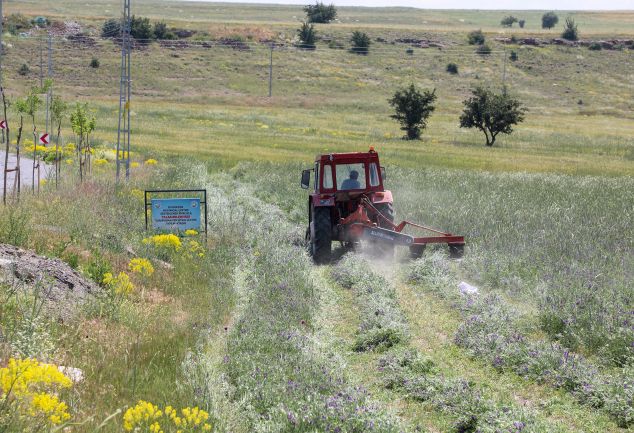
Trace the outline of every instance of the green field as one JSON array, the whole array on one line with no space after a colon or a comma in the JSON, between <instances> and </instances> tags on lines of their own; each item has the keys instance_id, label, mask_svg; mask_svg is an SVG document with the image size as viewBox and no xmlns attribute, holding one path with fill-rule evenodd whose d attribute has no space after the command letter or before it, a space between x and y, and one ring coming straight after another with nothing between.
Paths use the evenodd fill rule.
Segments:
<instances>
[{"instance_id":1,"label":"green field","mask_svg":"<svg viewBox=\"0 0 634 433\"><path fill-rule=\"evenodd\" d=\"M68 324L37 316L46 326L26 326L31 297L18 297L10 286L0 290L0 369L15 352L83 369L87 379L63 394L80 426L68 426L74 432L94 432L107 416L145 399L161 406L198 406L208 411L214 432L406 431L455 432L625 432L634 429L634 331L632 327L634 246L634 50L593 50L583 47L504 45L496 37L558 38L565 15L575 17L583 40L634 39L634 12L560 12L560 25L551 31L542 30L538 11L433 11L399 8L339 8L339 22L316 26L320 39L314 52L291 47L302 7L142 0L133 4L133 13L199 32L176 49L154 42L133 51L132 150L135 162L155 157L160 163L133 168L130 185L114 185L113 161L95 167L87 183L77 184L71 159L59 191L49 183L42 192L1 209L0 240L68 261L100 284L97 270L127 271L130 257L147 257L157 269L153 277L132 276L136 290L118 304L106 299ZM397 216L466 235L468 252L462 261L449 261L444 250L431 248L423 259L412 262L399 255L395 263L377 263L357 253L329 266L314 267L303 250L306 192L298 187L299 175L319 153L365 150L374 145L388 171L387 184L394 193ZM115 42L98 38L104 19L118 16L119 1L28 1L5 4L5 11L79 22L91 39L84 42L53 38L54 93L71 102L86 102L97 118L95 158L111 159L116 137L120 51ZM210 194L210 237L203 240L204 258L147 247L139 189L205 186ZM458 128L462 102L476 85L508 89L527 106L526 121L488 148L481 133ZM35 33L25 37L4 35L3 85L11 101L39 82L41 41ZM404 141L387 102L395 90L410 83L436 90L439 102L420 141ZM327 39L348 45L351 31L366 30L373 42L367 57L328 47ZM482 28L494 52L478 56L466 40L468 31ZM273 50L272 97L268 97L270 51L262 40L274 40L287 47ZM509 13L527 20L525 29L500 27L499 20ZM480 295L473 299L461 296L456 286L463 280L479 287ZM399 38L426 39L442 48L411 48ZM106 420L99 431L122 432L120 414ZM219 42L223 37L241 41L246 49L238 50ZM4 406L0 406L0 433L19 424L3 424ZM24 344L25 333L48 351ZM445 72L449 62L458 64L458 76ZM15 140L17 116L8 115ZM25 76L17 72L24 63L31 69ZM65 123L64 138L75 140ZM43 109L36 121L43 129ZM88 66L95 57L100 68Z\"/></svg>"}]
</instances>

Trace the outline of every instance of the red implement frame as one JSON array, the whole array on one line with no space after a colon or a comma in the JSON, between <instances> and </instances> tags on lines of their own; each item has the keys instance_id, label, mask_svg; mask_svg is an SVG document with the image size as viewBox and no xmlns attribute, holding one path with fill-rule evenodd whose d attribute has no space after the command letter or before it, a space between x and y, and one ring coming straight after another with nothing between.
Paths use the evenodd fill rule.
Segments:
<instances>
[{"instance_id":1,"label":"red implement frame","mask_svg":"<svg viewBox=\"0 0 634 433\"><path fill-rule=\"evenodd\" d=\"M451 246L462 246L465 244L464 237L451 234L426 226L407 221L403 221L397 225L381 214L367 197L363 197L356 211L351 214L346 218L341 220L339 224L349 226L354 229L360 226L371 227L376 225L368 218L367 211L369 208L372 213L377 215L384 223L383 227L400 234L407 225L412 226L424 230L438 234L440 236L414 237L413 245L424 245L432 243L445 243Z\"/></svg>"}]
</instances>

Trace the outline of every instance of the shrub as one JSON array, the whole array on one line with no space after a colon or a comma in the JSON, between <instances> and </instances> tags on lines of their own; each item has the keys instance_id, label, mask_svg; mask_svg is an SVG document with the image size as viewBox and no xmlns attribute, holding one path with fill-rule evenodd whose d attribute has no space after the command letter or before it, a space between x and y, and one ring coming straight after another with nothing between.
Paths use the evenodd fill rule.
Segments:
<instances>
[{"instance_id":1,"label":"shrub","mask_svg":"<svg viewBox=\"0 0 634 433\"><path fill-rule=\"evenodd\" d=\"M85 268L84 271L92 280L101 285L103 283L105 275L112 273L112 268L109 262L103 258L100 254L96 253L92 259Z\"/></svg>"},{"instance_id":2,"label":"shrub","mask_svg":"<svg viewBox=\"0 0 634 433\"><path fill-rule=\"evenodd\" d=\"M554 27L558 22L559 21L558 17L555 13L551 11L551 12L544 13L542 17L542 28L546 29L550 29Z\"/></svg>"},{"instance_id":3,"label":"shrub","mask_svg":"<svg viewBox=\"0 0 634 433\"><path fill-rule=\"evenodd\" d=\"M413 48L409 48L406 50L406 54L409 55L413 55L414 53L414 52Z\"/></svg>"},{"instance_id":4,"label":"shrub","mask_svg":"<svg viewBox=\"0 0 634 433\"><path fill-rule=\"evenodd\" d=\"M447 63L446 70L447 72L453 74L458 74L458 65L454 63L449 63L448 65Z\"/></svg>"},{"instance_id":5,"label":"shrub","mask_svg":"<svg viewBox=\"0 0 634 433\"><path fill-rule=\"evenodd\" d=\"M511 61L516 61L518 60L518 56L516 51L511 51L510 56L511 57L509 57Z\"/></svg>"},{"instance_id":6,"label":"shrub","mask_svg":"<svg viewBox=\"0 0 634 433\"><path fill-rule=\"evenodd\" d=\"M130 33L133 38L139 40L151 40L154 36L154 32L151 24L149 18L132 16Z\"/></svg>"},{"instance_id":7,"label":"shrub","mask_svg":"<svg viewBox=\"0 0 634 433\"><path fill-rule=\"evenodd\" d=\"M576 24L573 18L567 16L565 24L564 29L561 36L565 39L570 41L574 41L578 40L578 29Z\"/></svg>"},{"instance_id":8,"label":"shrub","mask_svg":"<svg viewBox=\"0 0 634 433\"><path fill-rule=\"evenodd\" d=\"M408 88L400 89L396 91L394 95L389 101L390 105L394 108L396 113L390 117L396 120L401 124L401 129L406 132L405 140L420 139L421 130L425 128L427 120L435 109L434 103L437 98L435 94L435 90L429 90L419 91L413 83Z\"/></svg>"},{"instance_id":9,"label":"shrub","mask_svg":"<svg viewBox=\"0 0 634 433\"><path fill-rule=\"evenodd\" d=\"M527 22L523 19L520 19L518 22L520 28L524 28L525 26L525 22Z\"/></svg>"},{"instance_id":10,"label":"shrub","mask_svg":"<svg viewBox=\"0 0 634 433\"><path fill-rule=\"evenodd\" d=\"M154 24L154 28L153 33L155 38L159 40L171 40L176 39L176 35L168 29L166 22L158 22Z\"/></svg>"},{"instance_id":11,"label":"shrub","mask_svg":"<svg viewBox=\"0 0 634 433\"><path fill-rule=\"evenodd\" d=\"M22 14L18 13L10 14L6 19L5 27L7 31L13 35L16 35L27 30L29 30L32 26L31 21L27 17Z\"/></svg>"},{"instance_id":12,"label":"shrub","mask_svg":"<svg viewBox=\"0 0 634 433\"><path fill-rule=\"evenodd\" d=\"M309 23L328 23L332 21L336 18L337 12L334 4L326 5L321 2L317 2L313 5L308 5L303 8L305 12Z\"/></svg>"},{"instance_id":13,"label":"shrub","mask_svg":"<svg viewBox=\"0 0 634 433\"><path fill-rule=\"evenodd\" d=\"M490 46L488 44L484 43L484 44L478 46L477 50L476 48L476 53L482 55L487 55L491 54L492 50Z\"/></svg>"},{"instance_id":14,"label":"shrub","mask_svg":"<svg viewBox=\"0 0 634 433\"><path fill-rule=\"evenodd\" d=\"M513 132L512 126L517 124L523 121L525 110L519 100L509 95L505 89L500 93L495 93L491 90L480 87L476 87L473 91L473 96L464 102L464 110L460 118L460 128L476 128L480 130L485 134L487 147L493 145L499 133L508 134Z\"/></svg>"},{"instance_id":15,"label":"shrub","mask_svg":"<svg viewBox=\"0 0 634 433\"><path fill-rule=\"evenodd\" d=\"M297 31L300 41L300 48L304 49L313 50L315 49L316 32L314 28L314 25L307 22L303 22L301 27Z\"/></svg>"},{"instance_id":16,"label":"shrub","mask_svg":"<svg viewBox=\"0 0 634 433\"><path fill-rule=\"evenodd\" d=\"M511 15L504 17L501 21L501 25L507 27L512 27L512 25L516 22L518 22L518 19L515 17Z\"/></svg>"},{"instance_id":17,"label":"shrub","mask_svg":"<svg viewBox=\"0 0 634 433\"><path fill-rule=\"evenodd\" d=\"M119 20L115 19L108 19L103 23L102 29L101 36L107 38L112 37L116 37L120 36L121 32L121 24Z\"/></svg>"},{"instance_id":18,"label":"shrub","mask_svg":"<svg viewBox=\"0 0 634 433\"><path fill-rule=\"evenodd\" d=\"M100 62L98 58L94 57L91 59L90 66L90 67L95 68L95 69L100 67Z\"/></svg>"},{"instance_id":19,"label":"shrub","mask_svg":"<svg viewBox=\"0 0 634 433\"><path fill-rule=\"evenodd\" d=\"M371 42L369 37L366 33L359 31L354 31L351 40L352 46L351 51L360 54L364 54L364 55L368 53Z\"/></svg>"},{"instance_id":20,"label":"shrub","mask_svg":"<svg viewBox=\"0 0 634 433\"><path fill-rule=\"evenodd\" d=\"M25 63L23 63L18 70L18 74L22 76L26 76L30 71L30 70L29 66Z\"/></svg>"},{"instance_id":21,"label":"shrub","mask_svg":"<svg viewBox=\"0 0 634 433\"><path fill-rule=\"evenodd\" d=\"M589 48L589 50L599 51L602 50L602 46L601 44L597 42L594 42L590 44L588 48Z\"/></svg>"},{"instance_id":22,"label":"shrub","mask_svg":"<svg viewBox=\"0 0 634 433\"><path fill-rule=\"evenodd\" d=\"M482 31L480 30L474 30L468 34L468 43L471 45L481 45L485 43L485 37Z\"/></svg>"}]
</instances>

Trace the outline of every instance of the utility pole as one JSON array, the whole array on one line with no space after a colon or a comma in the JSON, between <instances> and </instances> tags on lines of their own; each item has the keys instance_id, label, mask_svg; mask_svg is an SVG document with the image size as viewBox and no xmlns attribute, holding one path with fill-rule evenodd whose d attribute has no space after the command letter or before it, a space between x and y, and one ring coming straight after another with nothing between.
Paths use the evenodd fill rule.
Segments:
<instances>
[{"instance_id":1,"label":"utility pole","mask_svg":"<svg viewBox=\"0 0 634 433\"><path fill-rule=\"evenodd\" d=\"M44 87L43 86L43 37L40 37L40 45L39 43L40 51L40 88Z\"/></svg>"},{"instance_id":2,"label":"utility pole","mask_svg":"<svg viewBox=\"0 0 634 433\"><path fill-rule=\"evenodd\" d=\"M270 46L270 53L269 74L269 95L268 93L269 98L272 97L272 87L273 67L273 43L271 43Z\"/></svg>"},{"instance_id":3,"label":"utility pole","mask_svg":"<svg viewBox=\"0 0 634 433\"><path fill-rule=\"evenodd\" d=\"M126 182L129 178L130 166L130 111L131 81L131 35L130 0L123 0L123 13L121 31L121 44L122 48L121 55L120 84L120 95L119 118L117 138L116 159L116 181L120 180L121 165L125 164L125 176Z\"/></svg>"},{"instance_id":4,"label":"utility pole","mask_svg":"<svg viewBox=\"0 0 634 433\"><path fill-rule=\"evenodd\" d=\"M2 85L2 77L3 69L2 71L3 57L3 47L2 43L3 27L3 0L0 0L0 85ZM3 141L4 139L4 131L3 133Z\"/></svg>"},{"instance_id":5,"label":"utility pole","mask_svg":"<svg viewBox=\"0 0 634 433\"><path fill-rule=\"evenodd\" d=\"M48 61L47 76L50 80L52 77L52 36L49 32L48 37ZM50 115L49 110L52 97L52 86L50 86L47 93L46 100L46 127L45 131L48 135L49 131L49 119Z\"/></svg>"}]
</instances>

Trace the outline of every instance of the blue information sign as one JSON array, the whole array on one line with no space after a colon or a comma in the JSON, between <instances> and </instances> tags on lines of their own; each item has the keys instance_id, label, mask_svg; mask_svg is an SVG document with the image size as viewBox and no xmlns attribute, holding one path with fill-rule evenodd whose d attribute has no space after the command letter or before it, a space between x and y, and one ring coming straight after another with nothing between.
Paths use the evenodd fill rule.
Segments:
<instances>
[{"instance_id":1,"label":"blue information sign","mask_svg":"<svg viewBox=\"0 0 634 433\"><path fill-rule=\"evenodd\" d=\"M173 198L169 199L151 199L152 228L156 230L173 231L184 231L190 229L200 230L201 220L201 215L200 206L201 202L200 198Z\"/></svg>"}]
</instances>

